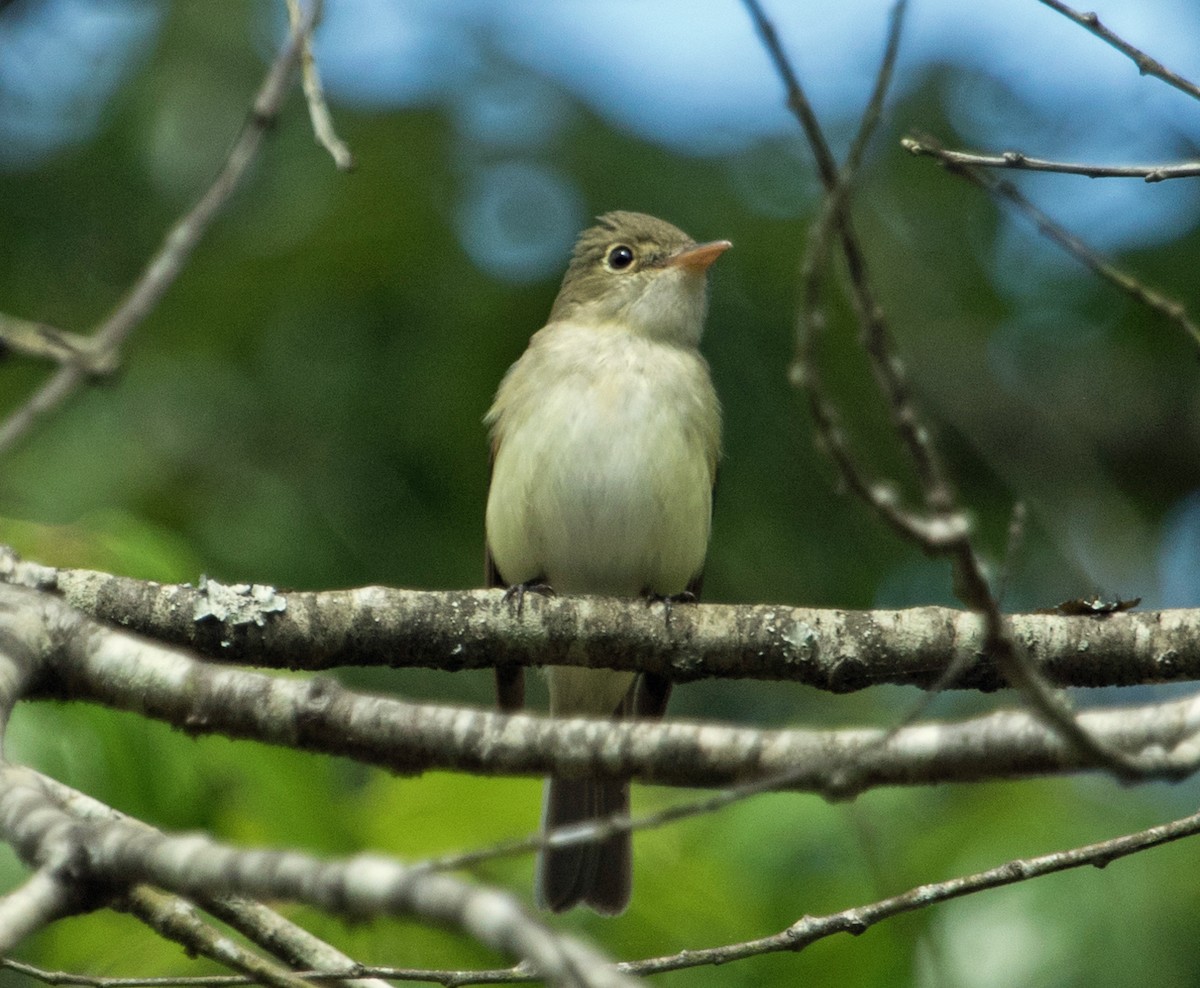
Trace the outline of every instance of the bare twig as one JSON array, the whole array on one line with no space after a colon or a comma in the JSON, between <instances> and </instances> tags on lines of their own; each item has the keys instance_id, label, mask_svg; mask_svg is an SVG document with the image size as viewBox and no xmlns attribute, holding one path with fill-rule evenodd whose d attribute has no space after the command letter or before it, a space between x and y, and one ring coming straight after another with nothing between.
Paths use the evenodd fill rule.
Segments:
<instances>
[{"instance_id":1,"label":"bare twig","mask_svg":"<svg viewBox=\"0 0 1200 988\"><path fill-rule=\"evenodd\" d=\"M328 971L352 971L361 966L351 958L262 904L233 896L213 896L199 895L194 898L195 904L228 925L248 939L295 969L318 968ZM54 779L39 773L34 778L58 806L77 819L88 821L118 821L156 833L154 828ZM187 925L194 914L191 904L177 898L154 893L158 898L145 898L140 894L151 890L134 888L128 897L138 917L153 924L157 915L168 925L167 935L178 917ZM346 979L342 988L387 988L383 982L372 980ZM200 946L188 944L188 949L214 956ZM233 966L242 966L235 954ZM246 958L246 965L255 965L255 960ZM201 931L199 935L205 940L208 935ZM182 932L186 935L189 928L185 925ZM222 945L216 945L218 950L227 949Z\"/></svg>"},{"instance_id":2,"label":"bare twig","mask_svg":"<svg viewBox=\"0 0 1200 988\"><path fill-rule=\"evenodd\" d=\"M81 822L57 807L33 773L0 763L0 832L24 860L37 864L44 856L69 852L81 879L117 886L143 882L183 896L235 893L257 898L280 898L309 904L352 918L404 914L461 930L489 947L524 960L549 983L568 988L632 988L634 980L616 971L599 953L570 937L555 933L521 907L510 895L447 875L421 874L394 859L364 854L332 861L296 851L241 850L197 834L178 836L159 834L120 820Z\"/></svg>"},{"instance_id":3,"label":"bare twig","mask_svg":"<svg viewBox=\"0 0 1200 988\"><path fill-rule=\"evenodd\" d=\"M766 792L803 788L811 777L812 759L798 754L796 765L700 799L686 801L640 817L613 816L584 825L579 824L482 849L439 857L419 866L433 870L450 870L474 867L486 861L532 852L550 846L558 847L603 840L619 832L649 830L673 824L681 820L712 813ZM842 769L831 770L821 791L827 796L838 799L854 794L862 783L867 763L886 756L885 749L894 746L907 747L912 741L923 742L931 725L918 726L913 730L906 730L920 708L887 730L874 732L869 738L859 732L854 742L855 754L847 754ZM1200 727L1186 727L1166 744L1178 758L1177 767L1200 765ZM1124 711L1132 719L1120 725L1093 714L1082 714L1088 732L1111 743L1126 729L1137 731L1135 724L1142 714L1132 709ZM1192 701L1183 701L1167 718L1178 724L1194 721L1200 710ZM1032 723L1025 714L1001 714L1004 719L1015 717L1008 729L1018 731ZM991 734L990 740L981 743L997 754L1008 744L998 738L1004 731ZM829 734L829 741L819 746L827 753L845 742ZM976 721L977 726L997 723L994 715ZM757 743L770 748L774 742L764 735ZM935 727L952 732L965 725ZM977 738L992 733L986 728L977 733ZM1151 741L1145 748L1157 746Z\"/></svg>"},{"instance_id":4,"label":"bare twig","mask_svg":"<svg viewBox=\"0 0 1200 988\"><path fill-rule=\"evenodd\" d=\"M350 150L337 134L325 98L323 88L312 50L312 30L305 30L302 57L302 85L306 97L315 138L331 155L338 169L345 172L353 170L356 163ZM303 15L300 0L287 0L287 7L292 31L299 31ZM314 13L314 20L318 15Z\"/></svg>"},{"instance_id":5,"label":"bare twig","mask_svg":"<svg viewBox=\"0 0 1200 988\"><path fill-rule=\"evenodd\" d=\"M301 55L304 37L311 28L313 10L293 32L268 71L247 118L216 179L194 206L174 224L138 279L115 308L89 337L89 349L103 367L116 362L124 341L151 312L182 271L194 249L242 179L282 106L291 74ZM0 425L0 454L8 450L43 416L60 406L89 375L77 362L62 366L39 390Z\"/></svg>"},{"instance_id":6,"label":"bare twig","mask_svg":"<svg viewBox=\"0 0 1200 988\"><path fill-rule=\"evenodd\" d=\"M865 258L851 224L847 202L850 192L838 171L818 121L771 22L756 0L743 0L786 89L788 106L793 110L810 144L828 202L811 237L804 267L806 296L800 319L801 343L793 379L805 386L811 386L815 366L810 358L813 334L809 328L817 325L822 261L831 227L838 233L865 350L896 431L912 461L927 507L935 516L928 520L899 507L890 485L869 483L853 462L831 414L818 414L817 427L848 485L900 533L932 553L950 556L959 571L959 594L970 607L987 612L990 594L974 557L964 516L954 506L954 497L928 433L913 405L902 365L894 350L882 308L876 301L868 279ZM905 4L898 1L893 8L887 60L895 56ZM829 401L821 396L813 411L829 413ZM859 133L869 136L869 112ZM859 154L866 139L855 144Z\"/></svg>"},{"instance_id":7,"label":"bare twig","mask_svg":"<svg viewBox=\"0 0 1200 988\"><path fill-rule=\"evenodd\" d=\"M872 730L820 731L767 731L705 723L618 722L500 714L358 694L324 678L304 681L215 666L112 630L75 625L68 614L48 607L47 616L59 631L59 654L41 659L47 689L61 682L65 694L158 719L195 733L213 733L341 756L408 774L440 768L488 774L625 776L666 785L722 786L776 779L795 770L794 786L839 797L876 785L908 785L1079 770L1097 765L1093 757L1057 740L1055 730L1041 729L1024 711L1004 711L955 724L915 725L895 734ZM1200 757L1200 700L1184 700L1079 715L1090 735L1131 761L1145 759L1144 772L1173 779L1193 772Z\"/></svg>"},{"instance_id":8,"label":"bare twig","mask_svg":"<svg viewBox=\"0 0 1200 988\"><path fill-rule=\"evenodd\" d=\"M18 888L0 898L0 955L6 954L28 937L56 920L79 910L81 898L77 889L54 867L44 867L39 869Z\"/></svg>"},{"instance_id":9,"label":"bare twig","mask_svg":"<svg viewBox=\"0 0 1200 988\"><path fill-rule=\"evenodd\" d=\"M946 149L909 137L901 140L901 145L913 155L934 157L949 165L986 168L1004 168L1016 170L1075 174L1093 178L1139 178L1151 184L1170 179L1200 176L1200 163L1192 162L1179 164L1123 165L1111 166L1057 161L1037 158L1015 151L1008 151L997 154L986 154Z\"/></svg>"},{"instance_id":10,"label":"bare twig","mask_svg":"<svg viewBox=\"0 0 1200 988\"><path fill-rule=\"evenodd\" d=\"M102 376L117 369L114 354L97 352L91 338L68 332L46 324L0 314L0 353L6 350L26 356L54 361L61 364L77 366L88 375Z\"/></svg>"},{"instance_id":11,"label":"bare twig","mask_svg":"<svg viewBox=\"0 0 1200 988\"><path fill-rule=\"evenodd\" d=\"M1098 37L1134 61L1142 75L1151 75L1196 99L1200 99L1200 86L1166 68L1159 62L1117 35L1101 23L1095 12L1080 12L1057 0L1040 0L1040 2L1070 19Z\"/></svg>"},{"instance_id":12,"label":"bare twig","mask_svg":"<svg viewBox=\"0 0 1200 988\"><path fill-rule=\"evenodd\" d=\"M914 466L923 493L934 512L942 513L953 496L927 431L913 407L904 369L892 347L885 313L875 297L868 274L867 263L851 221L845 192L839 192L840 172L811 105L787 57L773 25L757 0L743 0L786 89L787 103L803 129L815 159L818 174L827 196L834 196L833 220L846 270L864 347L896 432ZM905 0L897 0L892 9L888 47L876 92L882 98L882 86L890 77L889 58L894 59L906 6ZM870 110L860 131L869 136ZM937 538L941 531L935 526L923 538ZM921 541L919 531L913 537Z\"/></svg>"},{"instance_id":13,"label":"bare twig","mask_svg":"<svg viewBox=\"0 0 1200 988\"><path fill-rule=\"evenodd\" d=\"M892 26L874 91L844 165L833 188L827 188L818 218L811 228L801 266L802 303L797 308L795 357L789 373L791 382L806 393L821 447L833 459L844 485L903 537L922 544L939 538L926 520L902 506L890 485L873 482L860 467L852 451L833 402L828 396L814 351L826 325L823 297L825 268L833 235L844 216L854 177L879 117L899 45L902 6L893 10ZM785 79L793 76L781 51L776 53L777 64L785 66ZM793 79L802 105L807 105L797 82Z\"/></svg>"},{"instance_id":14,"label":"bare twig","mask_svg":"<svg viewBox=\"0 0 1200 988\"><path fill-rule=\"evenodd\" d=\"M1013 860L992 869L939 882L925 884L870 904L823 916L806 916L775 935L741 943L706 949L690 949L674 955L626 964L626 969L639 975L649 975L709 964L721 964L767 953L802 950L813 943L837 933L859 934L883 920L967 895L1070 869L1086 866L1104 867L1117 859L1200 833L1200 813L1124 836L1072 849L1031 858Z\"/></svg>"},{"instance_id":15,"label":"bare twig","mask_svg":"<svg viewBox=\"0 0 1200 988\"><path fill-rule=\"evenodd\" d=\"M904 368L897 354L883 313L870 288L864 256L851 223L842 182L818 122L773 26L756 0L743 0L787 91L787 100L808 138L828 199L829 222L835 223L865 350L897 435L912 462L928 516L896 507L890 485L867 484L858 468L847 472L848 450L828 411L828 399L811 402L824 446L830 450L847 483L890 524L928 553L949 559L954 570L956 595L969 607L983 615L985 622L985 647L1011 684L1021 691L1030 705L1084 755L1124 778L1136 777L1144 769L1119 752L1107 750L1081 731L1067 702L1047 685L1015 641L988 582L983 565L972 542L969 524L941 465L928 431L912 402ZM799 363L793 379L811 385L812 361ZM893 36L897 36L904 9L902 0L893 7ZM819 228L810 251L819 260L826 234ZM808 302L800 322L813 325L816 303ZM819 284L816 266L806 269L812 279L807 286L811 292ZM941 678L944 683L961 670L953 663ZM802 343L801 359L807 351Z\"/></svg>"},{"instance_id":16,"label":"bare twig","mask_svg":"<svg viewBox=\"0 0 1200 988\"><path fill-rule=\"evenodd\" d=\"M272 955L288 963L293 969L318 968L325 971L351 972L340 979L328 979L345 988L387 988L386 984L376 979L359 978L355 973L363 966L335 947L262 904L239 896L197 896L196 901L205 911L221 920Z\"/></svg>"},{"instance_id":17,"label":"bare twig","mask_svg":"<svg viewBox=\"0 0 1200 988\"><path fill-rule=\"evenodd\" d=\"M877 730L819 731L765 731L719 725L546 718L413 703L355 693L327 679L282 678L214 665L88 621L52 597L0 586L0 605L25 598L26 623L5 622L12 653L25 649L13 672L17 680L39 670L40 695L89 700L165 721L192 732L215 733L355 759L406 774L440 768L488 774L558 774L632 778L668 785L719 787L775 779L800 767L794 786L839 797L876 785L907 785L1072 771L1095 767L1094 759L1060 742L1053 730L1043 729L1023 711L1001 712L956 724L917 725L895 734ZM1091 734L1133 759L1145 759L1145 772L1173 779L1196 770L1199 701L1188 700L1080 715Z\"/></svg>"},{"instance_id":18,"label":"bare twig","mask_svg":"<svg viewBox=\"0 0 1200 988\"><path fill-rule=\"evenodd\" d=\"M815 353L816 343L825 330L824 274L834 232L841 226L843 247L846 243L847 204L855 174L881 112L899 46L903 6L895 6L887 44L873 92L846 160L832 188L827 187L818 219L811 228L801 266L801 303L797 308L795 357L789 373L791 382L806 393L821 448L832 458L844 485L902 537L924 546L944 544L947 538L956 538L963 523L961 518L927 519L903 506L892 485L871 480L853 454L836 409L826 391ZM809 105L780 48L772 54L788 85L795 88L788 99L802 107ZM856 285L860 313L868 309L880 313L867 294L869 287L864 280ZM810 110L801 114L806 130L821 134ZM774 29L755 5L751 8L766 27L767 35L774 38ZM882 316L871 317L876 335L882 327ZM912 421L910 408L895 418ZM862 263L851 265L851 270L864 273ZM898 372L899 364L891 361L891 370ZM922 457L922 461L936 468L934 462ZM856 253L856 240L848 239Z\"/></svg>"},{"instance_id":19,"label":"bare twig","mask_svg":"<svg viewBox=\"0 0 1200 988\"><path fill-rule=\"evenodd\" d=\"M113 977L47 970L8 958L0 958L0 966L45 984L75 988L236 988L255 983L244 975ZM451 988L480 985L542 983L542 979L524 968L509 968L473 970L405 968L378 966L362 966L360 973L365 977L389 981L440 985ZM295 972L308 983L327 984L345 978L344 972L315 968Z\"/></svg>"},{"instance_id":20,"label":"bare twig","mask_svg":"<svg viewBox=\"0 0 1200 988\"><path fill-rule=\"evenodd\" d=\"M161 936L181 945L189 956L207 957L232 970L242 972L255 982L268 988L306 988L307 982L278 965L255 954L201 918L195 909L177 897L139 884L114 902L115 907L136 917Z\"/></svg>"},{"instance_id":21,"label":"bare twig","mask_svg":"<svg viewBox=\"0 0 1200 988\"><path fill-rule=\"evenodd\" d=\"M1146 286L1102 257L1076 236L1068 231L1035 205L1012 183L997 178L988 172L950 159L937 140L923 134L919 141L908 137L901 143L911 151L910 143L916 143L928 154L937 158L949 172L1006 201L1033 223L1041 234L1073 256L1100 277L1182 329L1200 347L1200 327L1195 323L1182 303Z\"/></svg>"},{"instance_id":22,"label":"bare twig","mask_svg":"<svg viewBox=\"0 0 1200 988\"><path fill-rule=\"evenodd\" d=\"M847 154L839 185L846 186L858 171L864 154L878 126L894 76L896 63L899 55L902 32L907 6L907 0L900 0L894 3L890 16L884 50L875 78L872 91Z\"/></svg>"}]
</instances>

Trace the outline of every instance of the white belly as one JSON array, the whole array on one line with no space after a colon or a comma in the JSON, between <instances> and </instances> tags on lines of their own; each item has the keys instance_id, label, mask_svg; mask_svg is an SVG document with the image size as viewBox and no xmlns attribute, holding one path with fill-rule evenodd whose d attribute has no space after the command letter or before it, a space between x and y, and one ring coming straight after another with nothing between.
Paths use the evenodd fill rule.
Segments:
<instances>
[{"instance_id":1,"label":"white belly","mask_svg":"<svg viewBox=\"0 0 1200 988\"><path fill-rule=\"evenodd\" d=\"M680 593L702 568L710 530L711 482L710 456L685 393L690 378L658 363L651 374L640 360L624 360L587 375L550 376L537 399L536 411L505 423L494 463L487 515L488 544L499 571L510 584L540 577L561 592L636 595L646 591L661 594Z\"/></svg>"},{"instance_id":2,"label":"white belly","mask_svg":"<svg viewBox=\"0 0 1200 988\"><path fill-rule=\"evenodd\" d=\"M703 360L696 353L616 333L557 326L554 337L535 342L505 378L491 414L496 442L487 510L487 545L500 576L510 585L541 578L559 592L633 596L646 592L664 595L680 593L702 569L710 531L712 477L719 439L719 412ZM632 681L633 674L563 667L551 671L551 710L560 714L611 714Z\"/></svg>"}]
</instances>

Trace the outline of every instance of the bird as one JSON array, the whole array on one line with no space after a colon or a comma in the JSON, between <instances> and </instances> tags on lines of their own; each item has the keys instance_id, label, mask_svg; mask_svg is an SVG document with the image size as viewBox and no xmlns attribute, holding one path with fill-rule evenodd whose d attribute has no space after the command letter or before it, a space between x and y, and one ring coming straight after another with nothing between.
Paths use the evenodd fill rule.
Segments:
<instances>
[{"instance_id":1,"label":"bird","mask_svg":"<svg viewBox=\"0 0 1200 988\"><path fill-rule=\"evenodd\" d=\"M708 267L732 245L726 239L699 243L666 221L638 212L612 211L579 235L545 326L532 335L525 350L504 375L484 421L490 432L490 478L485 517L487 583L516 595L519 614L525 591L599 595L664 601L669 624L671 603L699 593L711 530L713 494L721 451L721 409L700 344L707 310ZM632 890L632 848L628 829L602 840L540 850L534 892L539 905L557 913L582 904L603 915L617 915L627 907ZM668 679L606 669L558 666L546 669L552 717L661 716L670 692ZM551 776L544 787L542 832L591 820L628 816L629 780ZM523 706L523 671L510 665L496 670L499 709L510 712Z\"/></svg>"}]
</instances>

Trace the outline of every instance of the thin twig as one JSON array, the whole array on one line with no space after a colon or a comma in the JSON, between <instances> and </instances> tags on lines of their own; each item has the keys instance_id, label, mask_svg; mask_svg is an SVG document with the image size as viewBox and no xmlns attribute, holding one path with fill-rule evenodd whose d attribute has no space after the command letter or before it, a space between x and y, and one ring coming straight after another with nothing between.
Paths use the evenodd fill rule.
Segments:
<instances>
[{"instance_id":1,"label":"thin twig","mask_svg":"<svg viewBox=\"0 0 1200 988\"><path fill-rule=\"evenodd\" d=\"M934 157L948 164L972 167L993 168L1073 174L1094 178L1140 178L1150 184L1170 179L1200 176L1200 161L1180 164L1128 165L1111 166L1057 161L1032 157L1017 151L1006 151L999 154L988 154L945 149L910 137L902 139L901 145L913 155Z\"/></svg>"},{"instance_id":2,"label":"thin twig","mask_svg":"<svg viewBox=\"0 0 1200 988\"><path fill-rule=\"evenodd\" d=\"M206 957L230 969L244 973L256 983L269 988L306 988L307 982L279 965L254 953L207 922L185 900L139 884L114 903L115 907L134 916L164 938L180 944L189 956Z\"/></svg>"},{"instance_id":3,"label":"thin twig","mask_svg":"<svg viewBox=\"0 0 1200 988\"><path fill-rule=\"evenodd\" d=\"M351 972L341 984L343 988L386 988L385 984L373 979L360 979L352 973L362 966L343 952L263 904L237 896L211 896L197 895L196 904L275 957L288 963L292 969L313 968Z\"/></svg>"},{"instance_id":4,"label":"thin twig","mask_svg":"<svg viewBox=\"0 0 1200 988\"><path fill-rule=\"evenodd\" d=\"M6 350L25 356L49 360L62 364L77 366L88 375L103 376L117 369L113 353L100 353L96 351L94 342L91 338L68 332L46 324L7 315L0 315L0 353Z\"/></svg>"},{"instance_id":5,"label":"thin twig","mask_svg":"<svg viewBox=\"0 0 1200 988\"><path fill-rule=\"evenodd\" d=\"M871 288L866 259L851 222L845 194L837 191L841 182L840 172L815 113L783 48L775 28L757 0L742 0L785 87L787 104L802 127L814 156L819 177L826 194L836 198L833 217L864 345L878 386L883 394L895 430L913 463L922 490L932 509L940 513L953 497L926 429L913 407L903 366L893 352L885 315ZM906 6L906 0L898 0L892 7L889 52L897 44Z\"/></svg>"},{"instance_id":6,"label":"thin twig","mask_svg":"<svg viewBox=\"0 0 1200 988\"><path fill-rule=\"evenodd\" d=\"M959 595L970 607L988 613L994 612L987 585L971 547L965 516L956 508L954 492L946 479L928 432L912 404L904 371L894 349L881 306L876 302L867 277L865 259L848 217L849 185L834 167L822 130L772 25L756 0L744 0L787 92L787 100L809 140L828 199L809 241L803 269L804 300L798 319L799 344L792 380L819 393L810 400L823 444L838 466L845 483L900 533L933 554L949 556L956 565ZM934 514L928 520L902 508L890 485L869 482L853 460L830 404L820 386L811 352L816 328L824 322L820 301L823 261L832 227L837 230L867 354L897 433L913 463L927 508ZM893 8L887 56L894 60L905 6L899 1ZM863 142L856 142L859 153Z\"/></svg>"},{"instance_id":7,"label":"thin twig","mask_svg":"<svg viewBox=\"0 0 1200 988\"><path fill-rule=\"evenodd\" d=\"M47 970L23 962L0 957L0 966L45 984L75 988L234 988L255 983L250 978L240 975L113 977ZM478 985L543 983L541 978L522 968L508 968L475 970L365 967L352 973L390 981L440 985L446 988L461 988ZM313 969L296 972L308 982L326 984L344 979L347 973Z\"/></svg>"},{"instance_id":8,"label":"thin twig","mask_svg":"<svg viewBox=\"0 0 1200 988\"><path fill-rule=\"evenodd\" d=\"M809 398L810 408L827 453L835 460L843 480L859 498L873 507L881 518L905 537L919 540L928 539L931 534L921 520L904 510L888 487L870 482L860 470L838 421L836 410L826 395L815 357L816 340L823 334L825 318L822 304L823 275L835 226L845 214L851 189L863 157L880 119L898 56L905 6L901 3L893 8L885 49L871 94L844 164L832 189L827 189L819 216L811 231L801 267L802 303L798 308L796 330L797 348L790 374L792 382L803 389ZM783 57L787 78L792 78L798 92L803 93Z\"/></svg>"},{"instance_id":9,"label":"thin twig","mask_svg":"<svg viewBox=\"0 0 1200 988\"><path fill-rule=\"evenodd\" d=\"M873 88L848 151L840 184L845 185L859 170L863 156L878 126L894 77L896 63L898 59L907 4L907 0L898 0L891 11L883 55L876 73Z\"/></svg>"},{"instance_id":10,"label":"thin twig","mask_svg":"<svg viewBox=\"0 0 1200 988\"><path fill-rule=\"evenodd\" d=\"M350 150L337 134L326 102L322 83L312 50L312 30L305 30L302 57L302 86L307 102L315 138L331 155L338 169L347 173L355 168L356 162ZM302 17L301 0L287 0L287 7L292 31L298 30Z\"/></svg>"},{"instance_id":11,"label":"thin twig","mask_svg":"<svg viewBox=\"0 0 1200 988\"><path fill-rule=\"evenodd\" d=\"M1116 859L1200 833L1199 813L1169 823L1105 841L1036 857L1012 860L992 869L943 881L914 887L903 893L866 905L823 916L806 916L775 935L741 943L706 949L690 949L670 956L630 963L624 969L639 975L650 975L708 964L720 964L773 952L802 950L817 941L842 932L857 935L886 919L970 894L1088 865L1103 868Z\"/></svg>"},{"instance_id":12,"label":"thin twig","mask_svg":"<svg viewBox=\"0 0 1200 988\"><path fill-rule=\"evenodd\" d=\"M850 219L845 187L815 115L772 24L756 0L743 0L785 87L788 101L809 141L828 200L828 221L835 225L865 349L897 435L911 459L929 517L895 507L890 485L868 484L859 470L847 471L848 450L829 414L827 400L811 401L823 442L842 471L843 479L890 523L928 553L949 559L953 568L956 595L985 619L985 654L992 656L1010 684L1022 692L1030 706L1084 756L1122 778L1138 778L1150 767L1098 743L1080 728L1068 703L1042 679L1026 654L1016 644L987 579L982 562L973 545L969 524L941 465L928 431L912 402L905 371L895 350L883 311L870 288L864 256ZM819 228L814 238L818 264L807 271L813 279L807 287L814 292L819 284L819 256L827 234ZM800 362L792 377L811 387L813 364ZM893 6L893 39L897 41L904 10L903 0ZM800 331L813 322L818 303L807 301ZM941 678L944 683L956 670L953 665Z\"/></svg>"},{"instance_id":13,"label":"thin twig","mask_svg":"<svg viewBox=\"0 0 1200 988\"><path fill-rule=\"evenodd\" d=\"M825 266L838 213L850 189L853 171L848 164L836 189L825 195L818 218L811 228L801 266L801 303L797 308L796 331L796 352L789 373L790 381L806 394L820 446L834 462L842 482L857 497L873 509L878 517L904 538L925 546L957 534L944 524L935 531L928 519L904 507L891 484L876 482L867 476L854 455L834 404L827 394L815 352L817 340L825 333L826 321L823 300Z\"/></svg>"},{"instance_id":14,"label":"thin twig","mask_svg":"<svg viewBox=\"0 0 1200 988\"><path fill-rule=\"evenodd\" d=\"M315 8L293 32L267 73L246 120L214 182L191 209L174 224L136 282L88 340L97 360L116 362L122 344L155 307L180 274L196 246L245 175L282 106L292 71L301 56L304 35L310 30ZM77 364L65 364L0 426L0 454L10 449L40 418L60 406L89 375Z\"/></svg>"},{"instance_id":15,"label":"thin twig","mask_svg":"<svg viewBox=\"0 0 1200 988\"><path fill-rule=\"evenodd\" d=\"M938 141L927 135L922 135L918 141L908 137L901 143L907 148L910 142L919 143L926 153L937 158L950 173L963 178L997 197L1004 199L1033 223L1041 234L1073 256L1100 277L1176 325L1191 337L1194 343L1200 346L1200 327L1195 323L1182 303L1146 286L1102 257L1079 238L1065 229L1034 204L1012 183L998 178L988 172L951 160Z\"/></svg>"},{"instance_id":16,"label":"thin twig","mask_svg":"<svg viewBox=\"0 0 1200 988\"><path fill-rule=\"evenodd\" d=\"M1107 43L1134 61L1142 75L1150 75L1156 77L1193 98L1200 99L1200 86L1168 69L1159 62L1120 37L1102 24L1095 12L1080 12L1057 0L1039 0L1045 5L1067 17Z\"/></svg>"}]
</instances>

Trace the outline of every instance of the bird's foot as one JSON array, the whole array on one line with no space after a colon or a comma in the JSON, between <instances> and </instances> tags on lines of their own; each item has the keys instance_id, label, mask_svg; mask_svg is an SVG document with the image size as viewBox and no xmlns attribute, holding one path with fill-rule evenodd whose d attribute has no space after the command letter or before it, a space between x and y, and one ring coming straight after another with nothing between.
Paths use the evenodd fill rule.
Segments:
<instances>
[{"instance_id":1,"label":"bird's foot","mask_svg":"<svg viewBox=\"0 0 1200 988\"><path fill-rule=\"evenodd\" d=\"M674 606L678 604L692 604L697 602L697 595L687 589L677 594L665 595L649 592L644 593L647 606L652 606L657 603L661 603L664 610L664 619L667 632L670 633L672 629L671 620Z\"/></svg>"},{"instance_id":2,"label":"bird's foot","mask_svg":"<svg viewBox=\"0 0 1200 988\"><path fill-rule=\"evenodd\" d=\"M556 596L556 591L539 577L528 581L510 586L505 592L502 599L511 606L515 600L515 613L518 619L522 616L525 597L527 593L534 593L544 597L551 597Z\"/></svg>"}]
</instances>

